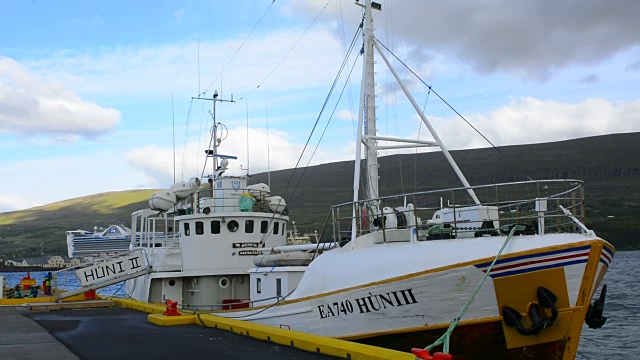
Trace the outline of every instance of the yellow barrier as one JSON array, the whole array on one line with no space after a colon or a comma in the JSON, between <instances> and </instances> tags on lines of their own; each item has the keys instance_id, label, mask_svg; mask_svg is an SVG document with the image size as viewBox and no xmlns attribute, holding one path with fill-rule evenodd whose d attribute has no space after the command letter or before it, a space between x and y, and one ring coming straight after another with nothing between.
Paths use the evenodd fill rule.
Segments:
<instances>
[{"instance_id":1,"label":"yellow barrier","mask_svg":"<svg viewBox=\"0 0 640 360\"><path fill-rule=\"evenodd\" d=\"M54 302L56 301L55 297L39 297L37 298L29 298L7 299L0 299L0 305L16 306L34 303L39 303Z\"/></svg>"}]
</instances>

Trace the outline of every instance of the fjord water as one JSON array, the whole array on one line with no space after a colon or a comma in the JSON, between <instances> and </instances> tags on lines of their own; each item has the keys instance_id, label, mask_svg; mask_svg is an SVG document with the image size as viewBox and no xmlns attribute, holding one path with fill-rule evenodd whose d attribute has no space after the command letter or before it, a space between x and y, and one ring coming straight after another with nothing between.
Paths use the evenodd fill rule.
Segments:
<instances>
[{"instance_id":1,"label":"fjord water","mask_svg":"<svg viewBox=\"0 0 640 360\"><path fill-rule=\"evenodd\" d=\"M609 318L603 328L595 330L584 326L578 352L577 359L582 360L623 359L640 359L640 271L640 251L621 251L616 253L612 264L603 282L608 284L608 290L604 315ZM113 295L126 296L123 283L119 283L99 290L98 293L105 296ZM9 285L14 286L27 273L3 273ZM78 287L80 283L74 278L70 276L64 280L64 287L68 289ZM32 272L31 276L36 279L38 284L41 284L46 272Z\"/></svg>"},{"instance_id":2,"label":"fjord water","mask_svg":"<svg viewBox=\"0 0 640 360\"><path fill-rule=\"evenodd\" d=\"M640 359L640 271L640 251L618 251L603 281L608 287L604 315L609 318L601 329L594 330L584 326L578 352L577 359L581 360L620 359Z\"/></svg>"}]
</instances>

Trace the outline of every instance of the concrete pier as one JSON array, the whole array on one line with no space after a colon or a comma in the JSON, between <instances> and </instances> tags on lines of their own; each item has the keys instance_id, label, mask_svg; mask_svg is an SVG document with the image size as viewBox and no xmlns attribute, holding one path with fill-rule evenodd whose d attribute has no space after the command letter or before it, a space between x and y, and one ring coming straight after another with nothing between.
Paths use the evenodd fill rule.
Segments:
<instances>
[{"instance_id":1,"label":"concrete pier","mask_svg":"<svg viewBox=\"0 0 640 360\"><path fill-rule=\"evenodd\" d=\"M308 352L293 348L255 339L218 329L193 325L164 327L151 324L147 320L148 314L129 309L119 308L97 308L51 311L29 311L27 307L6 307L0 307L0 359L43 359L55 360L70 359L97 360L130 359L142 360L147 359L246 359L250 358L271 359L330 359L334 357Z\"/></svg>"},{"instance_id":2,"label":"concrete pier","mask_svg":"<svg viewBox=\"0 0 640 360\"><path fill-rule=\"evenodd\" d=\"M0 307L0 359L13 359L38 360L44 358L51 360L75 360L79 358L45 329L37 323L23 315L29 312L29 307Z\"/></svg>"}]
</instances>

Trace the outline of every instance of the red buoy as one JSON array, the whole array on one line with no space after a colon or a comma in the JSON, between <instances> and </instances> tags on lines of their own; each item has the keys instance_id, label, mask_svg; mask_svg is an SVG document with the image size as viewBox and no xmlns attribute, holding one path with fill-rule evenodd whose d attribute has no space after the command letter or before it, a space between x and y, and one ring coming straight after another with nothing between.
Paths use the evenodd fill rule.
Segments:
<instances>
[{"instance_id":1,"label":"red buoy","mask_svg":"<svg viewBox=\"0 0 640 360\"><path fill-rule=\"evenodd\" d=\"M452 360L453 358L451 354L446 354L441 352L437 352L432 355L434 356L431 356L428 350L420 348L412 348L411 351L416 357L417 359L428 360Z\"/></svg>"},{"instance_id":2,"label":"red buoy","mask_svg":"<svg viewBox=\"0 0 640 360\"><path fill-rule=\"evenodd\" d=\"M165 302L166 308L165 313L164 311L163 315L168 316L179 316L180 314L177 309L177 303L176 301L166 300Z\"/></svg>"}]
</instances>

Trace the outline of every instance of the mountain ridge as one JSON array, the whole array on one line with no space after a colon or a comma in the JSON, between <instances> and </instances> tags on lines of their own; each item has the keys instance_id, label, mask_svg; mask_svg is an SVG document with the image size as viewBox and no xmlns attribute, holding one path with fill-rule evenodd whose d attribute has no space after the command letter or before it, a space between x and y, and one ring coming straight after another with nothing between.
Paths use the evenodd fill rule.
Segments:
<instances>
[{"instance_id":1,"label":"mountain ridge","mask_svg":"<svg viewBox=\"0 0 640 360\"><path fill-rule=\"evenodd\" d=\"M499 152L492 148L450 151L472 185L518 181L552 179L576 179L585 181L587 212L587 225L620 249L640 249L640 242L635 235L640 226L640 133L624 133L567 140L557 142L499 147ZM117 223L129 224L131 212L147 206L147 199L155 189L143 189L102 193L60 201L55 203L17 211L0 213L0 255L13 259L44 254L66 254L65 231L80 228L90 228ZM342 161L295 169L288 169L270 172L272 193L284 196L290 210L290 216L301 230L321 230L331 205L348 202L352 199L353 161ZM380 196L403 192L462 186L440 151L427 153L389 155L380 158ZM267 173L251 175L249 184L267 182ZM389 173L398 174L398 177L384 177ZM288 183L295 184L286 189Z\"/></svg>"}]
</instances>

